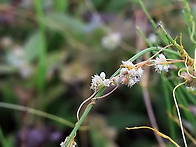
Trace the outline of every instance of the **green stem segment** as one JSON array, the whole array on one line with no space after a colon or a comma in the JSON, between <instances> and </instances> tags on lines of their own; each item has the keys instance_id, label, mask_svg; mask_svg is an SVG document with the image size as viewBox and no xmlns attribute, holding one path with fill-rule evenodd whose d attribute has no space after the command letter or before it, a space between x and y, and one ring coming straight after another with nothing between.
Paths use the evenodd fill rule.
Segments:
<instances>
[{"instance_id":1,"label":"green stem segment","mask_svg":"<svg viewBox=\"0 0 196 147\"><path fill-rule=\"evenodd\" d=\"M70 135L68 136L67 140L63 146L64 147L69 147L69 146L77 131L80 127L86 117L92 108L94 104L93 103L89 105L88 105L80 119L76 124ZM132 62L134 61L139 57L148 52L154 51L162 49L161 47L151 47L146 49L145 49L135 55L131 58L128 60ZM106 87L102 88L97 94L96 97L100 97L105 90L107 88ZM120 68L109 78L112 78L118 75L120 71L121 68ZM164 51L178 55L180 55L174 51L166 49Z\"/></svg>"},{"instance_id":2,"label":"green stem segment","mask_svg":"<svg viewBox=\"0 0 196 147\"><path fill-rule=\"evenodd\" d=\"M182 45L182 36L180 36L180 42L181 40L180 45L176 42L176 39L174 39L169 35L161 24L159 26L163 31L164 34L171 43L176 47L178 51L181 56L182 59L185 60L187 65L192 66L194 65L196 61L188 55L188 54L185 50Z\"/></svg>"},{"instance_id":3,"label":"green stem segment","mask_svg":"<svg viewBox=\"0 0 196 147\"><path fill-rule=\"evenodd\" d=\"M163 24L159 24L159 26L163 31L164 34L171 43L176 47L179 52L181 51L181 49L180 45L175 42L177 41L173 39L167 32L162 25Z\"/></svg>"},{"instance_id":4,"label":"green stem segment","mask_svg":"<svg viewBox=\"0 0 196 147\"><path fill-rule=\"evenodd\" d=\"M46 37L45 35L46 31L46 27L44 21L44 16L43 5L41 0L34 0L34 4L37 18L37 20L39 27L39 38L41 41L40 45L39 46L39 57L38 68L36 74L36 80L38 87L41 93L44 90L45 86L45 81L47 66L47 61L46 57L47 49Z\"/></svg>"},{"instance_id":5,"label":"green stem segment","mask_svg":"<svg viewBox=\"0 0 196 147\"><path fill-rule=\"evenodd\" d=\"M157 26L155 22L150 15L144 4L142 0L139 0L139 3L144 12L151 23L154 29L157 30ZM165 39L165 38L158 30L157 32L158 35L166 46L168 43L167 39Z\"/></svg>"},{"instance_id":6,"label":"green stem segment","mask_svg":"<svg viewBox=\"0 0 196 147\"><path fill-rule=\"evenodd\" d=\"M152 19L145 6L143 2L141 1L143 0L139 0L139 3L143 10L146 15L150 21L154 28L155 30L157 27L157 26L153 19Z\"/></svg>"}]
</instances>

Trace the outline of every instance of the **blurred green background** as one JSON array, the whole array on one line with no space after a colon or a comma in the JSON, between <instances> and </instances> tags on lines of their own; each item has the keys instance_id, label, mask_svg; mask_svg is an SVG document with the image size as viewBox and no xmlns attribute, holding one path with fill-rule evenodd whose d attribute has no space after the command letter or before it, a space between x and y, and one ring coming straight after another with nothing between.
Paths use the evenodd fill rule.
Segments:
<instances>
[{"instance_id":1,"label":"blurred green background","mask_svg":"<svg viewBox=\"0 0 196 147\"><path fill-rule=\"evenodd\" d=\"M92 93L90 89L91 76L102 71L106 73L108 79L119 67L122 60L126 60L143 49L148 47L144 40L137 32L136 26L138 26L153 45L162 45L161 40L156 36L156 32L147 18L140 6L137 0L83 0L79 1L75 0L0 0L0 102L4 102L24 106L49 113L66 119L74 124L76 121L76 112L80 103ZM152 131L148 130L130 131L125 130L125 127L146 125L151 126L147 113L140 85L138 84L131 88L122 86L110 96L108 98L98 101L88 116L84 124L89 126L89 129L85 131L79 131L76 140L79 147L138 147L159 146ZM36 115L32 114L27 111L19 111L12 109L8 109L0 106L0 146L34 147L51 146L59 146L61 142L68 136L72 128L61 123ZM176 0L143 0L144 3L153 19L157 22L161 21L173 37L183 33L183 43L190 55L193 55L194 50L190 44L190 40L188 35L183 17L182 11L184 7L180 1ZM168 114L159 75L150 69L148 88L157 123L161 132L169 134ZM196 5L195 1L190 1L191 8L194 16L196 11ZM181 137L179 129L176 136Z\"/></svg>"}]
</instances>

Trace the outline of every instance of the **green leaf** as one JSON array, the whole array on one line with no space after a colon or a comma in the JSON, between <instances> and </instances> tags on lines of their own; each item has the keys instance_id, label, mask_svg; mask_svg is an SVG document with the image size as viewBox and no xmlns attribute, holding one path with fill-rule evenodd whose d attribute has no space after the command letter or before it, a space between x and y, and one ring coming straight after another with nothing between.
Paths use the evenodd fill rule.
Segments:
<instances>
[{"instance_id":1,"label":"green leaf","mask_svg":"<svg viewBox=\"0 0 196 147\"><path fill-rule=\"evenodd\" d=\"M37 33L32 34L27 40L24 45L25 53L25 58L28 62L32 62L34 59L39 58L39 53L42 43L40 39L40 32L35 32Z\"/></svg>"},{"instance_id":2,"label":"green leaf","mask_svg":"<svg viewBox=\"0 0 196 147\"><path fill-rule=\"evenodd\" d=\"M73 33L84 33L85 31L85 25L78 19L74 18L71 16L65 14L59 13L50 13L50 14L45 16L44 18L44 22L46 26L47 27L55 31L62 33L72 32Z\"/></svg>"},{"instance_id":3,"label":"green leaf","mask_svg":"<svg viewBox=\"0 0 196 147\"><path fill-rule=\"evenodd\" d=\"M0 145L2 145L2 147L8 147L13 146L13 142L12 142L11 138L6 139L0 126Z\"/></svg>"},{"instance_id":4,"label":"green leaf","mask_svg":"<svg viewBox=\"0 0 196 147\"><path fill-rule=\"evenodd\" d=\"M55 7L58 12L63 12L67 10L68 6L68 0L58 0L54 1L55 3Z\"/></svg>"}]
</instances>

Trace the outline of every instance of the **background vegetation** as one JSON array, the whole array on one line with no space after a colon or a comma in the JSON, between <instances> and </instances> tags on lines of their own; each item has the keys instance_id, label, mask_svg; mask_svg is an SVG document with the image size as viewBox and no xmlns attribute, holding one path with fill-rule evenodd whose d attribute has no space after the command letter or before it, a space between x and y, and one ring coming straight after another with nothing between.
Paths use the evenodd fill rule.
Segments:
<instances>
[{"instance_id":1,"label":"background vegetation","mask_svg":"<svg viewBox=\"0 0 196 147\"><path fill-rule=\"evenodd\" d=\"M122 60L126 60L149 46L138 32L138 28L143 33L153 46L165 46L164 40L157 36L157 31L153 26L142 9L137 0L106 0L80 0L82 1L66 0L0 0L0 103L0 143L2 147L19 146L35 147L44 146L58 146L70 133L76 120L76 112L80 103L92 93L90 89L91 76L102 71L106 72L108 77L114 73L121 63ZM98 147L110 147L120 146L124 147L129 146L133 147L142 146L149 147L158 145L155 137L152 131L148 130L127 131L124 127L146 125L151 126L143 96L143 90L139 83L130 89L122 85L117 91L107 98L99 101L95 105L83 124L90 127L85 131L79 131L76 141L79 146L85 147L89 146ZM150 73L146 82L147 88L153 108L158 126L160 131L170 136L179 143L182 144L182 139L179 126L169 117L169 113L175 115L175 109L172 97L172 91L175 85L183 81L177 75L177 69L167 75L163 74L161 76L153 71L155 69L148 69ZM160 0L144 0L144 4L155 22L161 21L173 38L183 32L183 45L192 58L193 57L195 45L191 42L188 16L185 8L183 2L178 1ZM194 136L196 132L194 129L196 110L194 96L183 87L176 93L182 106L183 116L186 123L186 127ZM104 44L104 38L115 34L120 38L116 44L113 42ZM189 1L194 21L196 3L193 1ZM19 107L15 105L6 105L7 103L15 104L26 107ZM171 143L164 140L166 144L171 145ZM48 113L52 114L55 116L48 115ZM185 108L190 109L187 112ZM178 67L182 67L182 63ZM182 10L184 10L184 16Z\"/></svg>"}]
</instances>

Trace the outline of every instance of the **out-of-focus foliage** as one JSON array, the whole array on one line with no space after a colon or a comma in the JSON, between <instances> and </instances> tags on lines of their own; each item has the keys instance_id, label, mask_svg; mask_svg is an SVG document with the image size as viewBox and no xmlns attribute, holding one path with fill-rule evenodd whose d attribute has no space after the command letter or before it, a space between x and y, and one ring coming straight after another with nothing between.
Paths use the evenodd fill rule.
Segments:
<instances>
[{"instance_id":1,"label":"out-of-focus foliage","mask_svg":"<svg viewBox=\"0 0 196 147\"><path fill-rule=\"evenodd\" d=\"M163 45L163 42L156 36L156 32L139 5L137 0L85 0L81 1L65 0L1 0L0 6L0 102L4 102L16 104L40 110L63 118L73 123L76 123L76 112L80 103L91 94L90 85L91 76L104 70L110 76L119 66L122 60L126 60L141 50L148 46L137 32L136 26L139 26L143 33L151 40L153 45ZM126 146L150 146L157 145L157 141L151 131L129 131L125 130L125 126L131 126L150 125L142 95L141 89L139 84L131 88L121 87L114 93L106 99L97 102L85 124L89 124L89 130L78 132L77 144L84 147L90 146L97 147L101 146L105 147ZM0 108L0 144L3 146L25 146L29 147L48 146L58 146L69 134L72 128L51 120L27 112L22 112L11 109ZM189 53L193 56L193 46L186 30L186 25L182 13L183 6L180 1L158 0L145 0L144 3L153 19L157 22L161 21L173 36L183 33L183 42L184 46ZM158 75L152 72L148 87L159 128L164 134L169 134L168 127L168 116L166 106L166 102ZM192 11L194 17L196 4L194 1L190 1ZM180 133L176 133L176 138L180 138Z\"/></svg>"}]
</instances>

